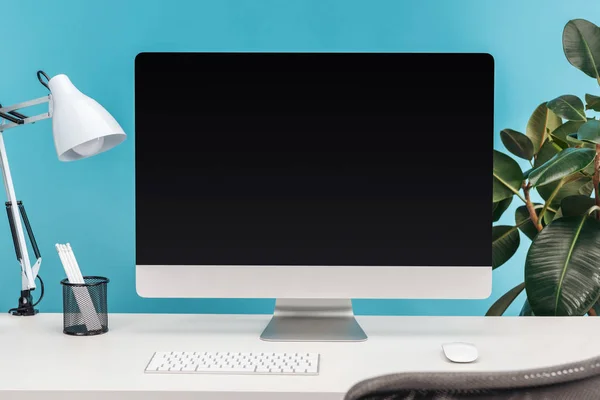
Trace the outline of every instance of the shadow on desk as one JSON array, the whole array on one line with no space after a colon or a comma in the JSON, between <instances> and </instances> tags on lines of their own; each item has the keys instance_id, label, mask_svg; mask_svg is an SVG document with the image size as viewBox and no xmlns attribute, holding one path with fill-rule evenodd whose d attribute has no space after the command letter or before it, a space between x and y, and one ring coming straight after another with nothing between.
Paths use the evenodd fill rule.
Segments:
<instances>
[{"instance_id":1,"label":"shadow on desk","mask_svg":"<svg viewBox=\"0 0 600 400\"><path fill-rule=\"evenodd\" d=\"M256 335L257 338L265 327L271 316L240 315L174 314L162 315L160 320L149 318L139 318L144 314L136 314L138 318L123 321L121 319L118 324L111 330L135 334L146 335L165 335L163 334L176 335L180 334L188 336L193 333L199 334L222 335L226 336L231 335L238 335L243 336ZM158 325L156 321L162 321Z\"/></svg>"}]
</instances>

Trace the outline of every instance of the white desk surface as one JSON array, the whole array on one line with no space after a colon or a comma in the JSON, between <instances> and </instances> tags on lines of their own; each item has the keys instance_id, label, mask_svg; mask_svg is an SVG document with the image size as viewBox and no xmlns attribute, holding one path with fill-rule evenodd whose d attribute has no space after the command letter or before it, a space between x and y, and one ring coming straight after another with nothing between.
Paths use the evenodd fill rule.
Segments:
<instances>
[{"instance_id":1,"label":"white desk surface","mask_svg":"<svg viewBox=\"0 0 600 400\"><path fill-rule=\"evenodd\" d=\"M600 354L600 318L450 317L357 317L369 337L369 341L358 343L277 343L260 341L259 335L271 316L264 315L204 315L110 314L108 334L92 337L72 337L62 334L62 314L41 314L34 317L0 316L0 338L3 348L0 357L0 398L14 400L78 400L84 398L88 400L157 400L161 399L180 400L202 399L253 400L290 399L340 400L351 386L362 379L388 373L407 371L493 371L540 367L584 359ZM154 351L246 351L317 352L321 354L320 376L212 375L166 375L144 374L144 369ZM469 341L479 346L480 358L475 364L451 364L444 359L440 345L448 341Z\"/></svg>"}]
</instances>

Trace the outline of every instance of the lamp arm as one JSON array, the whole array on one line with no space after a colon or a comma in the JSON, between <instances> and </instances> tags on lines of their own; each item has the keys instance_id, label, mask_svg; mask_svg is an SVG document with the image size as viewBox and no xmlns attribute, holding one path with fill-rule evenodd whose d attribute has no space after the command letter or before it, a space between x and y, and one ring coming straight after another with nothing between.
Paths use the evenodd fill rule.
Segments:
<instances>
[{"instance_id":1,"label":"lamp arm","mask_svg":"<svg viewBox=\"0 0 600 400\"><path fill-rule=\"evenodd\" d=\"M26 243L22 220L19 214L19 209L11 174L6 149L4 142L3 131L14 128L22 125L31 124L41 120L52 118L52 95L47 96L4 107L0 105L0 169L2 173L5 188L7 195L7 209L15 246L15 250L19 262L21 266L22 276L22 291L28 291L36 288L35 281L41 260L35 239L33 238L32 243L37 260L33 268L30 261L28 249ZM44 103L48 103L48 112L31 117L25 115L16 111L19 110ZM27 226L30 239L33 235L29 226ZM23 214L25 223L28 224L27 214Z\"/></svg>"},{"instance_id":2,"label":"lamp arm","mask_svg":"<svg viewBox=\"0 0 600 400\"><path fill-rule=\"evenodd\" d=\"M2 123L0 123L0 132L23 125L32 124L38 121L51 118L53 113L52 95L48 95L43 97L16 104L15 105L3 107L0 104L0 119L2 119ZM48 103L48 112L37 115L32 117L28 117L16 111L21 109L44 103Z\"/></svg>"},{"instance_id":3,"label":"lamp arm","mask_svg":"<svg viewBox=\"0 0 600 400\"><path fill-rule=\"evenodd\" d=\"M3 134L0 127L0 168L2 171L3 179L7 195L7 202L10 203L9 211L12 218L11 227L14 231L16 238L15 242L17 257L21 256L19 262L21 264L22 276L22 291L35 289L35 277L33 273L25 240L23 228L19 214L17 204L18 204L13 183L4 142Z\"/></svg>"},{"instance_id":4,"label":"lamp arm","mask_svg":"<svg viewBox=\"0 0 600 400\"><path fill-rule=\"evenodd\" d=\"M32 266L32 272L34 277L37 277L42 260L38 245L23 203L18 200L18 207L33 250L36 261ZM16 230L16 224L14 220L12 210L13 205L8 200L5 204L12 238L13 238L13 243L15 250L16 257L19 263L21 262L22 256L18 240L18 236Z\"/></svg>"},{"instance_id":5,"label":"lamp arm","mask_svg":"<svg viewBox=\"0 0 600 400\"><path fill-rule=\"evenodd\" d=\"M21 201L18 201L18 205L21 216L24 224L36 259L41 259L41 256L39 248L29 220L28 216L26 212L25 207ZM34 275L38 275L35 272L34 270Z\"/></svg>"}]
</instances>

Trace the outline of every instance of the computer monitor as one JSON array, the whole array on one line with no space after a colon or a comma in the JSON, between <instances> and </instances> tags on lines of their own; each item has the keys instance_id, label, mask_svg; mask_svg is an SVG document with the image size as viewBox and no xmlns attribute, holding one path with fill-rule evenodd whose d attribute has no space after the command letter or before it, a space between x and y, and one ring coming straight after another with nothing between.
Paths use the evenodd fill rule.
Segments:
<instances>
[{"instance_id":1,"label":"computer monitor","mask_svg":"<svg viewBox=\"0 0 600 400\"><path fill-rule=\"evenodd\" d=\"M494 59L487 54L331 53L140 53L135 62L136 269L137 292L143 297L184 298L276 298L275 315L261 336L264 340L363 340L367 337L354 318L350 298L487 298L491 290L491 221L494 76Z\"/></svg>"}]
</instances>

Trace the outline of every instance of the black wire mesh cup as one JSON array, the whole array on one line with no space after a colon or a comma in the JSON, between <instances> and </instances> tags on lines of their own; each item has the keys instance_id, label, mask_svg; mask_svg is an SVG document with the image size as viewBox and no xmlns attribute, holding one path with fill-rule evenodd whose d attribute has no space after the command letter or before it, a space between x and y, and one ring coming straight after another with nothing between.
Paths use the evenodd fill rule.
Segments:
<instances>
[{"instance_id":1,"label":"black wire mesh cup","mask_svg":"<svg viewBox=\"0 0 600 400\"><path fill-rule=\"evenodd\" d=\"M76 336L89 336L102 334L108 332L107 289L108 279L104 277L94 276L85 276L83 284L71 283L65 278L61 282L63 289L63 333Z\"/></svg>"}]
</instances>

